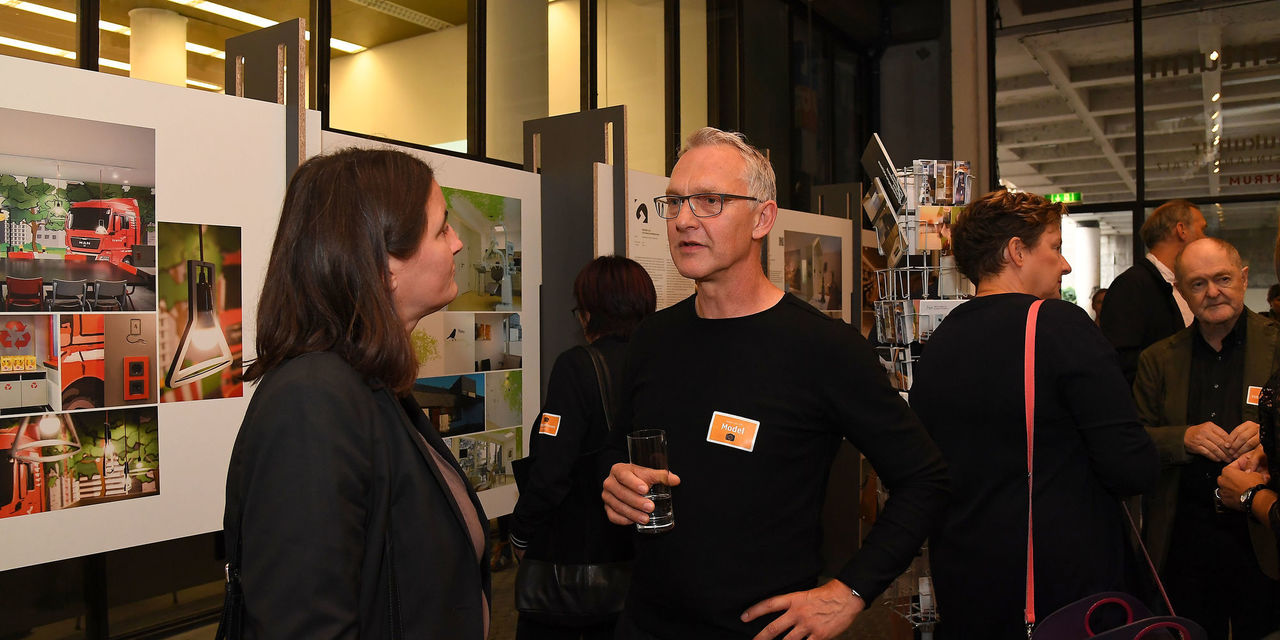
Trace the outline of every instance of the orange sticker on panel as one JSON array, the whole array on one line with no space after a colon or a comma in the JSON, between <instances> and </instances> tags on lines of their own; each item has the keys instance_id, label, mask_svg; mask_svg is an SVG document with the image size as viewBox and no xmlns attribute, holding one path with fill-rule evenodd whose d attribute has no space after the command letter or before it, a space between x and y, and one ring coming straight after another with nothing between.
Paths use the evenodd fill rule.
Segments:
<instances>
[{"instance_id":1,"label":"orange sticker on panel","mask_svg":"<svg viewBox=\"0 0 1280 640\"><path fill-rule=\"evenodd\" d=\"M549 413L543 413L541 422L539 428L538 433L548 435L553 437L557 435L561 420L561 416Z\"/></svg>"},{"instance_id":2,"label":"orange sticker on panel","mask_svg":"<svg viewBox=\"0 0 1280 640\"><path fill-rule=\"evenodd\" d=\"M714 412L707 436L707 441L749 452L753 451L755 445L760 423L751 419L720 412Z\"/></svg>"},{"instance_id":3,"label":"orange sticker on panel","mask_svg":"<svg viewBox=\"0 0 1280 640\"><path fill-rule=\"evenodd\" d=\"M1260 396L1262 391L1262 387L1256 386L1248 386L1247 393L1246 402L1248 405L1257 406L1260 401Z\"/></svg>"}]
</instances>

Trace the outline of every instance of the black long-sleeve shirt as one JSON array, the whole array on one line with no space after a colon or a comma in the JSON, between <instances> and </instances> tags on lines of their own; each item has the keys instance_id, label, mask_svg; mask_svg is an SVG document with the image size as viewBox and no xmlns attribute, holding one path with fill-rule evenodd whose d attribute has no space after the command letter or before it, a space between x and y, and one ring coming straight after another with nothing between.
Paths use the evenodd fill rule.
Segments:
<instances>
[{"instance_id":1,"label":"black long-sleeve shirt","mask_svg":"<svg viewBox=\"0 0 1280 640\"><path fill-rule=\"evenodd\" d=\"M1027 545L1027 484L1024 394L1024 339L1028 308L1036 298L1021 293L979 297L955 308L934 332L916 368L910 401L943 452L952 476L953 495L944 527L930 539L930 558L943 638L1024 638L1023 620ZM1159 464L1155 446L1142 427L1114 350L1083 310L1064 301L1046 300L1039 310L1035 354L1034 516L1036 608L1041 619L1058 608L1091 593L1122 588L1125 532L1119 498L1152 490L1158 480Z\"/></svg>"},{"instance_id":2,"label":"black long-sleeve shirt","mask_svg":"<svg viewBox=\"0 0 1280 640\"><path fill-rule=\"evenodd\" d=\"M659 428L667 431L670 467L683 481L673 489L674 529L655 535L636 534L637 558L627 611L638 628L661 638L740 638L755 635L773 616L745 624L738 618L747 608L769 597L815 587L820 569L820 513L829 467L843 437L867 456L893 494L856 556L835 576L871 602L906 568L944 507L947 494L946 470L938 451L911 410L889 384L868 343L850 325L830 319L790 294L770 309L740 318L708 319L697 317L693 296L649 318L633 336L613 448L615 462L625 460L624 435L632 429ZM713 427L717 411L748 425L731 440Z\"/></svg>"}]
</instances>

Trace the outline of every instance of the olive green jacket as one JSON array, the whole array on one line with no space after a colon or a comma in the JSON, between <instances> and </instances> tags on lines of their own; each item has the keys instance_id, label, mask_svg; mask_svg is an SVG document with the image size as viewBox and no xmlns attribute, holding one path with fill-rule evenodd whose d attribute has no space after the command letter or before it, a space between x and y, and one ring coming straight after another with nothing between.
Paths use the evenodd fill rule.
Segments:
<instances>
[{"instance_id":1,"label":"olive green jacket","mask_svg":"<svg viewBox=\"0 0 1280 640\"><path fill-rule=\"evenodd\" d=\"M1144 510L1144 540L1158 569L1162 569L1166 558L1178 497L1180 466L1189 462L1192 456L1184 448L1184 435L1189 426L1187 418L1193 331L1197 330L1195 324L1155 344L1141 353L1133 391L1140 419L1156 446L1162 463L1160 482L1155 493L1143 496ZM1262 387L1280 364L1280 325L1245 309L1240 320L1247 322L1244 380L1245 396L1241 398L1243 420L1258 422L1258 406L1247 401L1249 387ZM1258 523L1250 519L1250 531L1256 556L1264 572L1272 578L1278 577L1275 539ZM1226 431L1236 425L1220 425Z\"/></svg>"}]
</instances>

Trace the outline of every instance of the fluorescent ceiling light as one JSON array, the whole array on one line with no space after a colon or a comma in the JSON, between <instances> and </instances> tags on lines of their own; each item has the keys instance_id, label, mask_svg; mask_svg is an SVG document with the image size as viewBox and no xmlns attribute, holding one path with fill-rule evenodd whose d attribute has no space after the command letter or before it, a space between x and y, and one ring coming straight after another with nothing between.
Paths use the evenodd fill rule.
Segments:
<instances>
[{"instance_id":1,"label":"fluorescent ceiling light","mask_svg":"<svg viewBox=\"0 0 1280 640\"><path fill-rule=\"evenodd\" d=\"M130 71L131 67L129 63L120 62L104 58L99 58L99 66L104 67L112 68L124 71Z\"/></svg>"},{"instance_id":2,"label":"fluorescent ceiling light","mask_svg":"<svg viewBox=\"0 0 1280 640\"><path fill-rule=\"evenodd\" d=\"M268 19L241 11L215 3L202 0L169 0L173 3L189 7L262 28L273 26L277 23Z\"/></svg>"},{"instance_id":3,"label":"fluorescent ceiling light","mask_svg":"<svg viewBox=\"0 0 1280 640\"><path fill-rule=\"evenodd\" d=\"M34 3L17 0L0 0L0 6L6 6L71 23L77 23L77 15L74 13L48 7ZM186 51L219 59L225 59L225 53L218 49L189 42L185 42ZM104 20L99 20L99 29L126 36L131 36L131 29L126 26Z\"/></svg>"},{"instance_id":4,"label":"fluorescent ceiling light","mask_svg":"<svg viewBox=\"0 0 1280 640\"><path fill-rule=\"evenodd\" d=\"M1218 132L1220 128L1220 124L1215 123L1213 127L1211 128L1211 132L1216 133Z\"/></svg>"},{"instance_id":5,"label":"fluorescent ceiling light","mask_svg":"<svg viewBox=\"0 0 1280 640\"><path fill-rule=\"evenodd\" d=\"M273 26L278 23L272 20L205 0L168 0L173 3L204 11L230 19L261 28ZM362 46L334 38L330 38L331 47L347 53L357 53L366 49ZM306 32L306 39L310 41L310 33Z\"/></svg>"},{"instance_id":6,"label":"fluorescent ceiling light","mask_svg":"<svg viewBox=\"0 0 1280 640\"><path fill-rule=\"evenodd\" d=\"M71 59L77 58L75 52L62 49L16 39L0 36L0 45L8 46L53 56Z\"/></svg>"},{"instance_id":7,"label":"fluorescent ceiling light","mask_svg":"<svg viewBox=\"0 0 1280 640\"><path fill-rule=\"evenodd\" d=\"M219 91L223 89L220 86L200 81L188 78L186 81L187 85L194 87L211 90L212 91Z\"/></svg>"},{"instance_id":8,"label":"fluorescent ceiling light","mask_svg":"<svg viewBox=\"0 0 1280 640\"><path fill-rule=\"evenodd\" d=\"M1220 109L1219 111L1216 111L1212 114L1211 119L1216 119L1220 117L1221 113Z\"/></svg>"},{"instance_id":9,"label":"fluorescent ceiling light","mask_svg":"<svg viewBox=\"0 0 1280 640\"><path fill-rule=\"evenodd\" d=\"M1212 61L1217 61L1220 55L1217 50L1210 51L1209 58Z\"/></svg>"},{"instance_id":10,"label":"fluorescent ceiling light","mask_svg":"<svg viewBox=\"0 0 1280 640\"><path fill-rule=\"evenodd\" d=\"M1213 173L1217 174L1220 173L1220 169L1219 167L1215 167L1213 171Z\"/></svg>"},{"instance_id":11,"label":"fluorescent ceiling light","mask_svg":"<svg viewBox=\"0 0 1280 640\"><path fill-rule=\"evenodd\" d=\"M1216 102L1219 101L1220 97L1220 92L1215 92L1210 98L1212 102Z\"/></svg>"}]
</instances>

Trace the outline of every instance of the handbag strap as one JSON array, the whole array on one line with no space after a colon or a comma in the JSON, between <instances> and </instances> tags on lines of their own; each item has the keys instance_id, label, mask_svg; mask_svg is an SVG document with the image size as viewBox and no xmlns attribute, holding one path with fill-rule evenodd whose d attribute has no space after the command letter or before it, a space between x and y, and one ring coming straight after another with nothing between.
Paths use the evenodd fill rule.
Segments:
<instances>
[{"instance_id":1,"label":"handbag strap","mask_svg":"<svg viewBox=\"0 0 1280 640\"><path fill-rule=\"evenodd\" d=\"M1036 623L1034 592L1034 553L1032 519L1033 489L1034 416L1035 406L1035 338L1038 313L1043 300L1037 300L1029 307L1024 340L1024 403L1026 435L1028 499L1028 522L1026 592L1024 620L1029 639ZM1177 616L1127 504L1122 499L1121 504L1131 529L1171 616Z\"/></svg>"},{"instance_id":2,"label":"handbag strap","mask_svg":"<svg viewBox=\"0 0 1280 640\"><path fill-rule=\"evenodd\" d=\"M583 346L590 356L596 376L607 430L612 432L611 415L614 407L613 398L613 391L609 369L602 353L593 345Z\"/></svg>"},{"instance_id":3,"label":"handbag strap","mask_svg":"<svg viewBox=\"0 0 1280 640\"><path fill-rule=\"evenodd\" d=\"M1038 313L1044 300L1038 299L1031 304L1028 312L1024 337L1024 403L1026 434L1028 503L1027 516L1027 559L1026 590L1024 618L1029 639L1035 624L1034 581L1034 555L1032 514L1033 494L1033 466L1035 399L1035 338Z\"/></svg>"}]
</instances>

